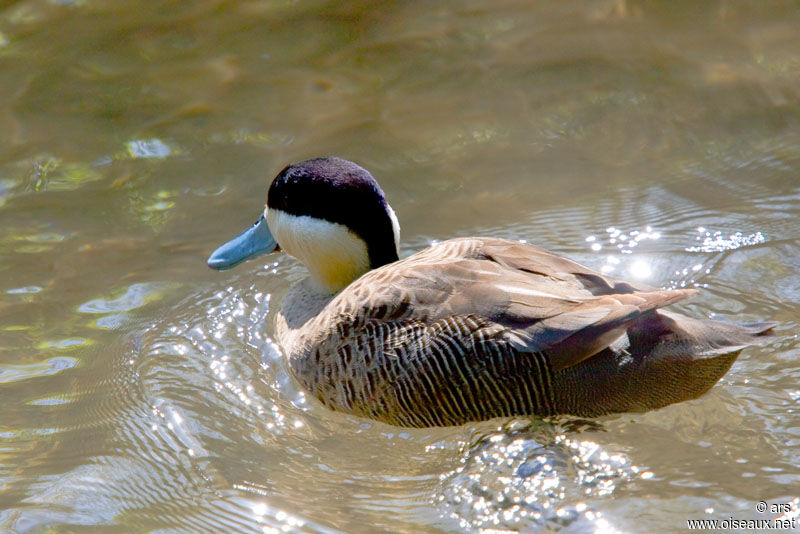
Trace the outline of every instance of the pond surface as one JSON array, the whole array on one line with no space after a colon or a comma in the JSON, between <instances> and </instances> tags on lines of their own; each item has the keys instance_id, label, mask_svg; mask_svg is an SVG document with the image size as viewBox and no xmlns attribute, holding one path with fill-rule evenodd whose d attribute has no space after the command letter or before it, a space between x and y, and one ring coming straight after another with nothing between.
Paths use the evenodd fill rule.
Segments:
<instances>
[{"instance_id":1,"label":"pond surface","mask_svg":"<svg viewBox=\"0 0 800 534\"><path fill-rule=\"evenodd\" d=\"M525 1L410 2L23 0L0 6L0 523L0 530L18 532L440 532L444 531L683 532L689 519L798 519L800 507L800 11L795 1L664 2L609 0L534 3ZM355 160L375 174L401 220L403 255L453 236L488 235L527 240L612 274L664 287L700 286L700 295L676 308L692 315L739 321L772 320L781 323L771 344L746 349L723 380L698 399L652 412L592 419L500 420L454 428L402 429L332 413L298 389L273 338L273 315L288 287L305 275L295 260L277 253L220 275L205 266L207 254L258 217L269 180L288 163L328 153ZM789 503L789 512L756 510L758 502Z\"/></svg>"}]
</instances>

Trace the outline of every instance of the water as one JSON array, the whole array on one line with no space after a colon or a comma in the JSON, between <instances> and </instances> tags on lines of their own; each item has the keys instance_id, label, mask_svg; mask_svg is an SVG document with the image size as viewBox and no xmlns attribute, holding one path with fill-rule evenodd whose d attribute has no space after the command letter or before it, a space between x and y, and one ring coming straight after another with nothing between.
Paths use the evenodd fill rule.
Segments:
<instances>
[{"instance_id":1,"label":"water","mask_svg":"<svg viewBox=\"0 0 800 534\"><path fill-rule=\"evenodd\" d=\"M800 350L797 339L800 293L800 12L794 2L571 2L351 3L201 0L177 3L22 0L0 6L0 476L0 531L219 532L428 532L447 531L620 532L685 531L688 519L764 519L782 516L781 510L757 511L757 502L789 503L788 519L800 514ZM528 240L604 271L665 287L699 287L702 293L680 308L688 314L740 321L780 321L775 342L745 350L725 378L701 399L644 414L624 414L589 420L500 420L454 428L408 430L334 414L307 398L292 380L273 337L272 319L284 293L304 272L290 257L273 255L222 274L208 271L204 259L217 245L252 223L262 208L266 182L288 162L329 153L353 159L374 172L401 220L404 255L447 237L482 234Z\"/></svg>"}]
</instances>

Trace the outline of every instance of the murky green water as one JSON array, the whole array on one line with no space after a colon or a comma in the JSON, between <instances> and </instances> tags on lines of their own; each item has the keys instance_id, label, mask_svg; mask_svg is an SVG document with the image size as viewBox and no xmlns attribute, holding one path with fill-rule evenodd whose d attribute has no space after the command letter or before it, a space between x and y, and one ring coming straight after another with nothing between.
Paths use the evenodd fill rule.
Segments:
<instances>
[{"instance_id":1,"label":"murky green water","mask_svg":"<svg viewBox=\"0 0 800 534\"><path fill-rule=\"evenodd\" d=\"M22 532L330 532L543 531L654 532L685 531L688 519L772 519L781 513L758 513L757 502L791 503L790 519L800 515L800 113L800 7L793 1L627 2L315 2L198 0L193 2L21 0L0 8L0 530ZM329 153L352 159L373 170L402 221L404 254L420 249L433 239L480 234L526 239L603 270L663 286L699 285L703 290L683 311L739 321L779 320L775 342L745 350L724 380L703 398L649 413L612 416L589 421L496 421L456 428L408 431L328 412L297 389L272 338L272 316L288 286L304 275L295 261L277 254L220 275L204 266L207 254L258 216L268 180L287 163Z\"/></svg>"}]
</instances>

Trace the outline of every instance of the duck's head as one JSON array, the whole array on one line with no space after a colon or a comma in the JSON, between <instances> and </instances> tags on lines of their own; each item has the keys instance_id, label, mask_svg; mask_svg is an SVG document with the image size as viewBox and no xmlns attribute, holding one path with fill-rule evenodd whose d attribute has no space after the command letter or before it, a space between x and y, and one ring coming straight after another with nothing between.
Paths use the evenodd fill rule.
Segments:
<instances>
[{"instance_id":1,"label":"duck's head","mask_svg":"<svg viewBox=\"0 0 800 534\"><path fill-rule=\"evenodd\" d=\"M254 225L240 235L216 249L208 259L209 267L219 270L228 269L244 261L280 248L296 258L306 266L319 289L332 294L337 292L368 270L398 260L399 224L380 187L370 173L355 163L334 156L304 161L287 167L280 172L269 187L264 213Z\"/></svg>"}]
</instances>

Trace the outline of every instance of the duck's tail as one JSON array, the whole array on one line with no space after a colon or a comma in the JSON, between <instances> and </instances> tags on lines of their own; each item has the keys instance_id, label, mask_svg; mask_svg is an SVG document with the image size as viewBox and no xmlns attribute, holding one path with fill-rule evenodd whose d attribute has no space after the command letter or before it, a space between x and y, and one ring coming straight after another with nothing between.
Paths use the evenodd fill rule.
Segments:
<instances>
[{"instance_id":1,"label":"duck's tail","mask_svg":"<svg viewBox=\"0 0 800 534\"><path fill-rule=\"evenodd\" d=\"M627 330L627 339L570 368L564 369L554 377L560 412L587 416L600 415L606 413L647 411L698 397L710 389L730 368L744 347L767 341L777 323L762 322L737 325L713 320L698 320L675 313L659 310L645 314Z\"/></svg>"},{"instance_id":2,"label":"duck's tail","mask_svg":"<svg viewBox=\"0 0 800 534\"><path fill-rule=\"evenodd\" d=\"M695 358L706 357L740 351L747 346L764 342L772 333L772 329L778 324L774 322L759 322L736 324L713 320L694 319L674 312L660 310L644 317L629 329L628 334L632 346L653 347L657 355L662 356L690 354Z\"/></svg>"}]
</instances>

